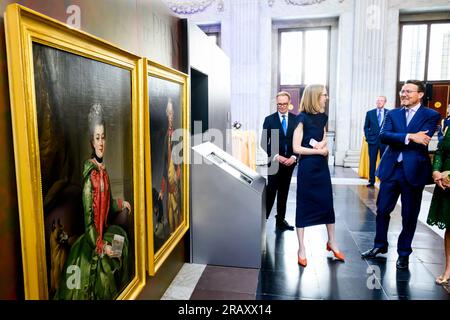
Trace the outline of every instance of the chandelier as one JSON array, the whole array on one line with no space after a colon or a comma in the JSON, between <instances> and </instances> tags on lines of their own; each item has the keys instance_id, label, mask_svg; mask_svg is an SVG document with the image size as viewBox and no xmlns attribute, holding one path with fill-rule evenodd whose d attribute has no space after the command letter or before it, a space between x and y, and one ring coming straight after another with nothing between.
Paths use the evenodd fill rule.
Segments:
<instances>
[{"instance_id":1,"label":"chandelier","mask_svg":"<svg viewBox=\"0 0 450 320\"><path fill-rule=\"evenodd\" d=\"M309 5L318 4L327 0L285 0L286 4L291 5L304 6ZM273 7L275 2L275 0L267 0L268 5L269 7ZM346 0L339 0L339 3L342 3Z\"/></svg>"},{"instance_id":2,"label":"chandelier","mask_svg":"<svg viewBox=\"0 0 450 320\"><path fill-rule=\"evenodd\" d=\"M304 6L309 5L318 4L326 0L285 0L288 5L293 5Z\"/></svg>"},{"instance_id":3,"label":"chandelier","mask_svg":"<svg viewBox=\"0 0 450 320\"><path fill-rule=\"evenodd\" d=\"M178 14L192 14L203 11L212 4L212 3L217 0L193 0L189 1L185 0L181 0L177 1L166 1L167 4L172 11ZM222 3L223 6L223 1L219 1L219 8Z\"/></svg>"}]
</instances>

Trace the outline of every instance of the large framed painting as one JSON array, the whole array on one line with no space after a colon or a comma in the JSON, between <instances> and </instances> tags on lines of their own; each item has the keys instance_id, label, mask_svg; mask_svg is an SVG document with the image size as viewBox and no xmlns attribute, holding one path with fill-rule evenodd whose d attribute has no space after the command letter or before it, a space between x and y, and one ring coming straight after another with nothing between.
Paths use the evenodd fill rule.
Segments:
<instances>
[{"instance_id":1,"label":"large framed painting","mask_svg":"<svg viewBox=\"0 0 450 320\"><path fill-rule=\"evenodd\" d=\"M26 299L135 299L145 284L145 220L143 124L142 79L143 59L106 42L19 5L13 4L7 7L5 19L6 28L8 65L20 223L25 293Z\"/></svg>"},{"instance_id":2,"label":"large framed painting","mask_svg":"<svg viewBox=\"0 0 450 320\"><path fill-rule=\"evenodd\" d=\"M144 87L148 90L144 100L145 111L146 151L147 222L148 246L148 270L150 275L154 275L187 231L189 227L189 139L188 84L188 76L185 74L147 59L144 63L146 67Z\"/></svg>"}]
</instances>

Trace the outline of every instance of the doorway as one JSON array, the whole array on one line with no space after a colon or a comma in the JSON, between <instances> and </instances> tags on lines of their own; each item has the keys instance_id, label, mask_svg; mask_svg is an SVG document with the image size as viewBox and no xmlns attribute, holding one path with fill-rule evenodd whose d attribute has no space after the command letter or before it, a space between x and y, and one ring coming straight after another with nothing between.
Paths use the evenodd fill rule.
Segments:
<instances>
[{"instance_id":1,"label":"doorway","mask_svg":"<svg viewBox=\"0 0 450 320\"><path fill-rule=\"evenodd\" d=\"M199 121L201 125L201 132L202 134L209 129L209 122L208 99L208 76L205 74L191 67L191 134L199 134L199 125ZM197 122L195 126L193 125Z\"/></svg>"}]
</instances>

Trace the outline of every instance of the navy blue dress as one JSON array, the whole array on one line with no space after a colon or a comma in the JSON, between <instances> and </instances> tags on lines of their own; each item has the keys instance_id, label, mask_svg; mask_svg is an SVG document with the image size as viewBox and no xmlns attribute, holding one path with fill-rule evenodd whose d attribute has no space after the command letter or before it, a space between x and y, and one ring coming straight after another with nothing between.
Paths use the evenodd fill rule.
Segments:
<instances>
[{"instance_id":1,"label":"navy blue dress","mask_svg":"<svg viewBox=\"0 0 450 320\"><path fill-rule=\"evenodd\" d=\"M327 158L321 155L301 155L299 160L297 172L297 192L296 215L296 228L302 228L322 224L334 224L335 218L333 203L331 179L328 165ZM298 123L303 123L303 133L302 146L308 148L312 148L309 143L311 138L317 141L323 140L324 128L328 119L327 115L323 113L315 114L310 114L301 112L296 119Z\"/></svg>"}]
</instances>

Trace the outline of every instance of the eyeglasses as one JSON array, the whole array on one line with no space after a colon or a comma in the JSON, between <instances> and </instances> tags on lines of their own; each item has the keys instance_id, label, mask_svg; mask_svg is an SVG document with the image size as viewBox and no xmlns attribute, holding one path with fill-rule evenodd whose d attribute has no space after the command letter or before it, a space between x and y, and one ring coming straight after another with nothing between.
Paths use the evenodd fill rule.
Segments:
<instances>
[{"instance_id":1,"label":"eyeglasses","mask_svg":"<svg viewBox=\"0 0 450 320\"><path fill-rule=\"evenodd\" d=\"M287 106L290 104L288 103L277 103L277 106Z\"/></svg>"},{"instance_id":2,"label":"eyeglasses","mask_svg":"<svg viewBox=\"0 0 450 320\"><path fill-rule=\"evenodd\" d=\"M418 92L420 91L408 90L403 90L399 91L400 96L402 94L409 94L413 92Z\"/></svg>"}]
</instances>

